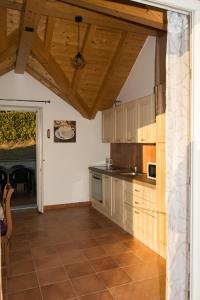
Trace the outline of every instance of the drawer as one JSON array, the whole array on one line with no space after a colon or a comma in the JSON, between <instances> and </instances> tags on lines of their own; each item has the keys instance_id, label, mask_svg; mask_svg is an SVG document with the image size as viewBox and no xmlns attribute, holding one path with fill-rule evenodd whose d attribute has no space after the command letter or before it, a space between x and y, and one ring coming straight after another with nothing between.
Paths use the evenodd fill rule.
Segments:
<instances>
[{"instance_id":1,"label":"drawer","mask_svg":"<svg viewBox=\"0 0 200 300\"><path fill-rule=\"evenodd\" d=\"M133 192L134 196L138 197L143 198L144 192L144 186L134 183L133 186Z\"/></svg>"},{"instance_id":2,"label":"drawer","mask_svg":"<svg viewBox=\"0 0 200 300\"><path fill-rule=\"evenodd\" d=\"M149 201L152 202L156 202L156 189L151 188L147 187L143 187L143 197L144 199Z\"/></svg>"}]
</instances>

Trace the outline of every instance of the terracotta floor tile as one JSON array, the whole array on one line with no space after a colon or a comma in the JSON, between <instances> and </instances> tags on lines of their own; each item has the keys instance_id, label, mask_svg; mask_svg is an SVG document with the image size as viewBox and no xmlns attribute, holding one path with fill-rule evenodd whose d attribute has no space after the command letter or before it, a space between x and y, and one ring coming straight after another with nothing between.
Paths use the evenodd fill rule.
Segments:
<instances>
[{"instance_id":1,"label":"terracotta floor tile","mask_svg":"<svg viewBox=\"0 0 200 300\"><path fill-rule=\"evenodd\" d=\"M38 259L34 259L34 263L36 270L48 269L56 267L60 267L62 265L61 260L59 256L55 254L55 255L46 256Z\"/></svg>"},{"instance_id":2,"label":"terracotta floor tile","mask_svg":"<svg viewBox=\"0 0 200 300\"><path fill-rule=\"evenodd\" d=\"M16 293L23 290L34 288L38 286L37 278L35 273L30 273L28 274L16 276L9 278L8 279L8 292L9 294L14 293Z\"/></svg>"},{"instance_id":3,"label":"terracotta floor tile","mask_svg":"<svg viewBox=\"0 0 200 300\"><path fill-rule=\"evenodd\" d=\"M78 242L70 241L72 242L59 243L55 246L58 252L59 251L61 253L69 252L69 250L73 251L74 250L79 250L80 248Z\"/></svg>"},{"instance_id":4,"label":"terracotta floor tile","mask_svg":"<svg viewBox=\"0 0 200 300\"><path fill-rule=\"evenodd\" d=\"M164 261L164 259L159 256L159 255L154 252L149 248L148 249L145 245L143 248L138 248L140 249L133 250L134 254L139 257L142 261L146 262L159 261Z\"/></svg>"},{"instance_id":5,"label":"terracotta floor tile","mask_svg":"<svg viewBox=\"0 0 200 300\"><path fill-rule=\"evenodd\" d=\"M143 290L146 295L151 299L161 299L159 298L165 297L166 285L166 278L165 276L161 276L159 277L147 280L142 281L137 283L139 288Z\"/></svg>"},{"instance_id":6,"label":"terracotta floor tile","mask_svg":"<svg viewBox=\"0 0 200 300\"><path fill-rule=\"evenodd\" d=\"M18 261L10 264L10 276L14 276L28 273L34 272L35 268L34 270L34 265L32 260L28 260L26 261Z\"/></svg>"},{"instance_id":7,"label":"terracotta floor tile","mask_svg":"<svg viewBox=\"0 0 200 300\"><path fill-rule=\"evenodd\" d=\"M69 278L65 271L63 267L57 267L59 268L54 268L45 270L41 270L37 272L37 276L40 286L42 286L57 282L62 281L64 281L68 279Z\"/></svg>"},{"instance_id":8,"label":"terracotta floor tile","mask_svg":"<svg viewBox=\"0 0 200 300\"><path fill-rule=\"evenodd\" d=\"M130 284L127 284L115 287L110 289L110 291L113 296L115 300L150 300L150 298L146 296L146 295L141 287L137 287L137 285L133 283L128 283Z\"/></svg>"},{"instance_id":9,"label":"terracotta floor tile","mask_svg":"<svg viewBox=\"0 0 200 300\"><path fill-rule=\"evenodd\" d=\"M99 246L95 247L89 248L88 249L84 249L84 253L86 257L90 260L99 258L107 256L107 254L103 248Z\"/></svg>"},{"instance_id":10,"label":"terracotta floor tile","mask_svg":"<svg viewBox=\"0 0 200 300\"><path fill-rule=\"evenodd\" d=\"M132 265L138 263L142 262L141 261L140 259L131 252L124 252L126 253L122 253L118 255L114 255L113 257L117 263L121 266L125 266Z\"/></svg>"},{"instance_id":11,"label":"terracotta floor tile","mask_svg":"<svg viewBox=\"0 0 200 300\"><path fill-rule=\"evenodd\" d=\"M32 257L31 253L29 249L24 249L26 250L12 251L10 253L10 261L13 262L21 261L26 260L31 260L32 258Z\"/></svg>"},{"instance_id":12,"label":"terracotta floor tile","mask_svg":"<svg viewBox=\"0 0 200 300\"><path fill-rule=\"evenodd\" d=\"M78 263L65 266L65 268L70 278L78 277L94 273L94 270L89 263L89 262L85 261L87 262Z\"/></svg>"},{"instance_id":13,"label":"terracotta floor tile","mask_svg":"<svg viewBox=\"0 0 200 300\"><path fill-rule=\"evenodd\" d=\"M91 263L92 265L96 271L97 272L99 272L110 269L117 268L118 266L117 262L112 259L112 258L108 256L106 257L100 258L95 260L91 260Z\"/></svg>"},{"instance_id":14,"label":"terracotta floor tile","mask_svg":"<svg viewBox=\"0 0 200 300\"><path fill-rule=\"evenodd\" d=\"M93 274L93 275L84 276L72 279L72 283L75 289L79 296L88 294L104 290L106 287L102 279L100 279L97 275Z\"/></svg>"},{"instance_id":15,"label":"terracotta floor tile","mask_svg":"<svg viewBox=\"0 0 200 300\"><path fill-rule=\"evenodd\" d=\"M47 256L52 255L57 253L57 251L55 247L55 246L44 247L38 246L40 247L35 247L31 248L31 251L33 258L41 258Z\"/></svg>"},{"instance_id":16,"label":"terracotta floor tile","mask_svg":"<svg viewBox=\"0 0 200 300\"><path fill-rule=\"evenodd\" d=\"M26 250L26 251L30 249L30 246L28 241L22 241L24 242L16 240L14 241L12 238L11 240L11 245L10 250L13 251L20 251L24 250L22 251Z\"/></svg>"},{"instance_id":17,"label":"terracotta floor tile","mask_svg":"<svg viewBox=\"0 0 200 300\"><path fill-rule=\"evenodd\" d=\"M163 275L166 273L166 269L164 265L163 265L158 262L154 262L148 263L141 262L136 264L123 268L125 271L133 281L139 281L149 279L156 277L160 277L158 276Z\"/></svg>"},{"instance_id":18,"label":"terracotta floor tile","mask_svg":"<svg viewBox=\"0 0 200 300\"><path fill-rule=\"evenodd\" d=\"M43 297L43 300L65 300L75 298L76 295L74 290L69 280L61 282L44 286L41 288Z\"/></svg>"},{"instance_id":19,"label":"terracotta floor tile","mask_svg":"<svg viewBox=\"0 0 200 300\"><path fill-rule=\"evenodd\" d=\"M64 252L66 253L61 254L61 259L63 264L66 265L72 264L74 263L78 263L82 262L87 261L87 257L85 256L81 250L70 250L68 251Z\"/></svg>"},{"instance_id":20,"label":"terracotta floor tile","mask_svg":"<svg viewBox=\"0 0 200 300\"><path fill-rule=\"evenodd\" d=\"M42 298L39 288L35 288L33 289L28 290L21 292L20 292L16 294L12 294L8 296L8 300L42 300Z\"/></svg>"},{"instance_id":21,"label":"terracotta floor tile","mask_svg":"<svg viewBox=\"0 0 200 300\"><path fill-rule=\"evenodd\" d=\"M101 292L100 292L84 296L81 297L80 300L114 300L113 296L111 295L109 291L103 291Z\"/></svg>"},{"instance_id":22,"label":"terracotta floor tile","mask_svg":"<svg viewBox=\"0 0 200 300\"><path fill-rule=\"evenodd\" d=\"M113 255L123 253L127 251L131 251L122 243L114 243L112 244L102 245L102 247L106 252L109 255Z\"/></svg>"},{"instance_id":23,"label":"terracotta floor tile","mask_svg":"<svg viewBox=\"0 0 200 300\"><path fill-rule=\"evenodd\" d=\"M98 245L96 241L93 239L88 239L84 240L81 240L79 243L80 250L81 249L85 249L97 246Z\"/></svg>"},{"instance_id":24,"label":"terracotta floor tile","mask_svg":"<svg viewBox=\"0 0 200 300\"><path fill-rule=\"evenodd\" d=\"M108 288L109 288L113 287L117 285L121 285L127 283L129 283L131 280L129 276L128 276L126 272L121 269L111 269L113 270L109 270L102 272L98 273L98 275L105 283Z\"/></svg>"}]
</instances>

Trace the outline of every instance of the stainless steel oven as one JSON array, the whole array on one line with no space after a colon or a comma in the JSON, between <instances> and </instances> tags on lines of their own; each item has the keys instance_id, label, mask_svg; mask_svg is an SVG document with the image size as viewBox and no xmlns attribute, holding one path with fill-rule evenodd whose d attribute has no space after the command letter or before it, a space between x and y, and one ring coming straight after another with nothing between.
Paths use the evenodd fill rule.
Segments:
<instances>
[{"instance_id":1,"label":"stainless steel oven","mask_svg":"<svg viewBox=\"0 0 200 300\"><path fill-rule=\"evenodd\" d=\"M93 173L92 176L92 197L93 199L98 201L102 203L103 202L102 195L102 175L98 173Z\"/></svg>"}]
</instances>

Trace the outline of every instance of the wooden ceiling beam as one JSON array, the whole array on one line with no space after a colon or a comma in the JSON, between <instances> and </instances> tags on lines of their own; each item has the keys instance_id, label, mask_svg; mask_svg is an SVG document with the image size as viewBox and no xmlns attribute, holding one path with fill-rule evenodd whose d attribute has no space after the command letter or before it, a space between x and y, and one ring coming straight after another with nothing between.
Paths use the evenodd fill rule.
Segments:
<instances>
[{"instance_id":1,"label":"wooden ceiling beam","mask_svg":"<svg viewBox=\"0 0 200 300\"><path fill-rule=\"evenodd\" d=\"M45 37L45 48L49 53L50 49L51 43L53 35L54 28L55 22L55 18L53 17L48 17L47 23L47 27Z\"/></svg>"},{"instance_id":2,"label":"wooden ceiling beam","mask_svg":"<svg viewBox=\"0 0 200 300\"><path fill-rule=\"evenodd\" d=\"M24 73L28 59L29 56L31 51L33 41L40 18L43 11L46 0L27 0L25 10L23 23L22 28L20 41L15 70L16 73L20 74Z\"/></svg>"},{"instance_id":3,"label":"wooden ceiling beam","mask_svg":"<svg viewBox=\"0 0 200 300\"><path fill-rule=\"evenodd\" d=\"M33 44L32 51L35 57L56 82L65 96L65 100L71 105L79 111L83 116L88 118L88 108L85 104L80 96L72 90L71 86L63 71L59 65L55 60L52 55L51 55L46 51L42 41L41 40L38 36L35 36Z\"/></svg>"},{"instance_id":4,"label":"wooden ceiling beam","mask_svg":"<svg viewBox=\"0 0 200 300\"><path fill-rule=\"evenodd\" d=\"M7 30L6 26L7 22L7 9L3 7L0 7L0 52L4 51L7 47Z\"/></svg>"},{"instance_id":5,"label":"wooden ceiling beam","mask_svg":"<svg viewBox=\"0 0 200 300\"><path fill-rule=\"evenodd\" d=\"M15 55L17 50L18 44L19 35L18 34L18 30L14 32L8 37L7 42L7 46L5 50L0 53L0 64L4 62L4 60L10 57L11 56Z\"/></svg>"},{"instance_id":6,"label":"wooden ceiling beam","mask_svg":"<svg viewBox=\"0 0 200 300\"><path fill-rule=\"evenodd\" d=\"M3 7L16 10L23 11L24 9L24 4L19 3L17 2L13 2L6 0L1 0L0 3L0 7Z\"/></svg>"},{"instance_id":7,"label":"wooden ceiling beam","mask_svg":"<svg viewBox=\"0 0 200 300\"><path fill-rule=\"evenodd\" d=\"M52 16L58 18L74 21L75 16L80 15L83 17L83 22L89 24L93 24L93 25L106 27L119 30L120 31L128 31L136 33L147 34L147 35L156 36L160 34L159 30L144 26L137 24L135 24L115 18L111 16L107 16L102 14L98 12L91 11L87 9L79 7L66 3L62 3L58 1L52 2L47 1L45 7L43 14L47 16Z\"/></svg>"},{"instance_id":8,"label":"wooden ceiling beam","mask_svg":"<svg viewBox=\"0 0 200 300\"><path fill-rule=\"evenodd\" d=\"M92 25L90 25L88 30L87 31L86 36L84 40L83 46L81 50L81 54L83 55L84 59L86 59L86 63L87 63L87 59L89 52L91 48L91 44L94 37L95 32L96 30L96 26ZM72 82L72 88L74 91L77 90L78 84L82 75L82 71L80 68L79 70L75 70L74 75Z\"/></svg>"},{"instance_id":9,"label":"wooden ceiling beam","mask_svg":"<svg viewBox=\"0 0 200 300\"><path fill-rule=\"evenodd\" d=\"M167 27L165 23L165 12L163 11L150 8L134 6L133 2L129 4L122 2L111 1L103 0L75 0L77 1L69 0L61 0L67 3L94 11L115 17L125 20L130 22L131 21L139 24L166 31Z\"/></svg>"}]
</instances>

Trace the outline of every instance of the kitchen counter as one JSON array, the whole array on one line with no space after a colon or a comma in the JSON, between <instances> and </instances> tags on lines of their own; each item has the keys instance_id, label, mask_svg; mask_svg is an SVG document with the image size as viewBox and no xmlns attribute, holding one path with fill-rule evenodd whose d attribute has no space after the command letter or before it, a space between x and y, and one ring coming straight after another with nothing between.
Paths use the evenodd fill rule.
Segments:
<instances>
[{"instance_id":1,"label":"kitchen counter","mask_svg":"<svg viewBox=\"0 0 200 300\"><path fill-rule=\"evenodd\" d=\"M129 175L122 174L126 172L131 172L130 169L117 167L118 166L112 166L109 168L108 168L105 166L92 166L94 167L89 167L89 170L95 172L114 177L119 179L124 180L131 182L137 182L142 183L145 185L150 185L154 187L156 187L156 180L152 180L147 178L147 174Z\"/></svg>"}]
</instances>

